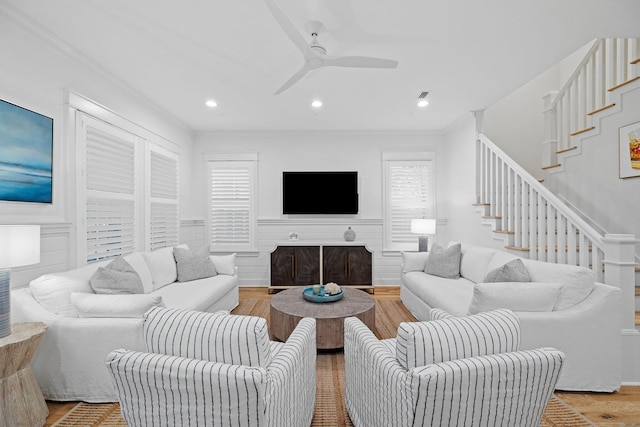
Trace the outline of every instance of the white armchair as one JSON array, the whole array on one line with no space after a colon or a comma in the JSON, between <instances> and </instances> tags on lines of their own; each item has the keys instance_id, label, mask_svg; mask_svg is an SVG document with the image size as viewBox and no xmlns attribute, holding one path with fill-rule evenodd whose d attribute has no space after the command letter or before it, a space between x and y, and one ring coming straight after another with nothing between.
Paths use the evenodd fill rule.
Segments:
<instances>
[{"instance_id":1,"label":"white armchair","mask_svg":"<svg viewBox=\"0 0 640 427\"><path fill-rule=\"evenodd\" d=\"M396 339L380 340L357 318L346 318L345 323L345 340L346 402L350 417L355 426L375 427L398 426L501 426L538 427L545 408L552 394L564 360L564 354L552 348L518 351L520 336L518 318L510 310L497 310L472 316L424 322L400 323Z\"/></svg>"},{"instance_id":2,"label":"white armchair","mask_svg":"<svg viewBox=\"0 0 640 427\"><path fill-rule=\"evenodd\" d=\"M180 425L221 426L310 426L315 404L315 390L316 330L315 319L303 318L285 343L269 342L265 318L233 315L222 313L206 313L154 307L145 316L144 333L148 353L121 349L112 351L107 357L106 362L115 383L124 418L129 426L167 427Z\"/></svg>"}]
</instances>

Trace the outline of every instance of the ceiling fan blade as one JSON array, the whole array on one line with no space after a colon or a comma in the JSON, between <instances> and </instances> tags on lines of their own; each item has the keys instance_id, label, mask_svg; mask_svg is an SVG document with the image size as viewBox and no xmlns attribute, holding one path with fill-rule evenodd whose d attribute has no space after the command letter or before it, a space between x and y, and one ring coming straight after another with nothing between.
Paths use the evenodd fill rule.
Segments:
<instances>
[{"instance_id":1,"label":"ceiling fan blade","mask_svg":"<svg viewBox=\"0 0 640 427\"><path fill-rule=\"evenodd\" d=\"M303 54L305 58L311 56L315 56L311 50L308 44L289 19L285 14L276 0L265 0L265 2L275 19L288 37Z\"/></svg>"},{"instance_id":2,"label":"ceiling fan blade","mask_svg":"<svg viewBox=\"0 0 640 427\"><path fill-rule=\"evenodd\" d=\"M352 67L361 68L396 68L398 65L398 61L373 57L353 56L346 56L334 57L328 56L324 58L324 66L331 66Z\"/></svg>"},{"instance_id":3,"label":"ceiling fan blade","mask_svg":"<svg viewBox=\"0 0 640 427\"><path fill-rule=\"evenodd\" d=\"M278 95L286 90L305 76L309 70L306 68L302 68L301 70L296 73L279 88L274 94L274 95Z\"/></svg>"}]
</instances>

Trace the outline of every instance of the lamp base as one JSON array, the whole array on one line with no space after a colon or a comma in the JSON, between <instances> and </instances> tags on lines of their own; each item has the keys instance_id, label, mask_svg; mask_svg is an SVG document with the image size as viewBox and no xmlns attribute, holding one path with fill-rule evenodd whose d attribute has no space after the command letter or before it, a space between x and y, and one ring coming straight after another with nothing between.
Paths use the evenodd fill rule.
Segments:
<instances>
[{"instance_id":1,"label":"lamp base","mask_svg":"<svg viewBox=\"0 0 640 427\"><path fill-rule=\"evenodd\" d=\"M11 334L10 309L10 269L0 269L0 338L3 338Z\"/></svg>"},{"instance_id":2,"label":"lamp base","mask_svg":"<svg viewBox=\"0 0 640 427\"><path fill-rule=\"evenodd\" d=\"M419 236L418 239L418 251L421 252L427 252L428 250L428 237L426 236Z\"/></svg>"}]
</instances>

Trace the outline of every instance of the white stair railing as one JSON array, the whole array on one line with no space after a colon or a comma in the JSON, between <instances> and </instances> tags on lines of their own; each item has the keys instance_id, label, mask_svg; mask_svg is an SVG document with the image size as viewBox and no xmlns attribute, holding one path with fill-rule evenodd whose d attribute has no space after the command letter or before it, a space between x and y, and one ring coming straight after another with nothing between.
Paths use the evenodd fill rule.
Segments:
<instances>
[{"instance_id":1,"label":"white stair railing","mask_svg":"<svg viewBox=\"0 0 640 427\"><path fill-rule=\"evenodd\" d=\"M545 96L545 137L544 166L553 166L557 164L557 154L575 149L570 138L594 129L590 119L594 114L613 107L610 98L611 92L638 79L638 65L640 61L640 39L600 39L595 41L588 53L562 89L557 94L553 92Z\"/></svg>"},{"instance_id":2,"label":"white stair railing","mask_svg":"<svg viewBox=\"0 0 640 427\"><path fill-rule=\"evenodd\" d=\"M635 246L638 241L633 234L601 234L526 171L484 135L480 133L477 140L476 154L477 192L476 203L486 206L488 217L496 220L501 232L511 234L514 241L506 248L518 251L523 257L542 261L582 266L592 269L596 274L598 281L619 287L622 292L623 325L634 328L635 260Z\"/></svg>"}]
</instances>

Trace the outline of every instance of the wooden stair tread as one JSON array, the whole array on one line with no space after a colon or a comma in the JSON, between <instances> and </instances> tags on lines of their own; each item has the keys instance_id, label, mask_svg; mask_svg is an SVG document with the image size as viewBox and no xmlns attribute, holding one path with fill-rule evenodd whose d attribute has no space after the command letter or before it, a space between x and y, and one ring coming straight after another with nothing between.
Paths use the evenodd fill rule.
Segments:
<instances>
[{"instance_id":1,"label":"wooden stair tread","mask_svg":"<svg viewBox=\"0 0 640 427\"><path fill-rule=\"evenodd\" d=\"M636 326L640 326L640 312L635 312L635 324Z\"/></svg>"},{"instance_id":2,"label":"wooden stair tread","mask_svg":"<svg viewBox=\"0 0 640 427\"><path fill-rule=\"evenodd\" d=\"M506 234L511 235L515 234L515 231L507 230L493 230L494 233L501 234Z\"/></svg>"},{"instance_id":3,"label":"wooden stair tread","mask_svg":"<svg viewBox=\"0 0 640 427\"><path fill-rule=\"evenodd\" d=\"M596 126L592 126L572 133L570 133L570 136L576 136L580 134L588 132L596 128L594 127Z\"/></svg>"},{"instance_id":4,"label":"wooden stair tread","mask_svg":"<svg viewBox=\"0 0 640 427\"><path fill-rule=\"evenodd\" d=\"M607 109L611 108L617 104L613 103L611 104L609 104L595 110L589 113L586 114L589 116L594 115L598 113Z\"/></svg>"},{"instance_id":5,"label":"wooden stair tread","mask_svg":"<svg viewBox=\"0 0 640 427\"><path fill-rule=\"evenodd\" d=\"M545 166L540 169L544 170L550 169L554 168L559 167L562 165L559 163L557 164Z\"/></svg>"},{"instance_id":6,"label":"wooden stair tread","mask_svg":"<svg viewBox=\"0 0 640 427\"><path fill-rule=\"evenodd\" d=\"M500 216L483 216L480 218L485 219L502 219L502 217Z\"/></svg>"},{"instance_id":7,"label":"wooden stair tread","mask_svg":"<svg viewBox=\"0 0 640 427\"><path fill-rule=\"evenodd\" d=\"M635 296L640 296L640 286L635 286Z\"/></svg>"},{"instance_id":8,"label":"wooden stair tread","mask_svg":"<svg viewBox=\"0 0 640 427\"><path fill-rule=\"evenodd\" d=\"M637 76L619 84L607 90L610 92L615 91L615 90L620 88L637 80L640 79L640 76Z\"/></svg>"},{"instance_id":9,"label":"wooden stair tread","mask_svg":"<svg viewBox=\"0 0 640 427\"><path fill-rule=\"evenodd\" d=\"M579 147L576 146L573 146L562 150L556 151L556 154L562 154L562 153L570 151L575 150Z\"/></svg>"},{"instance_id":10,"label":"wooden stair tread","mask_svg":"<svg viewBox=\"0 0 640 427\"><path fill-rule=\"evenodd\" d=\"M474 203L476 204L472 204L472 206L491 206L491 204L487 203Z\"/></svg>"}]
</instances>

